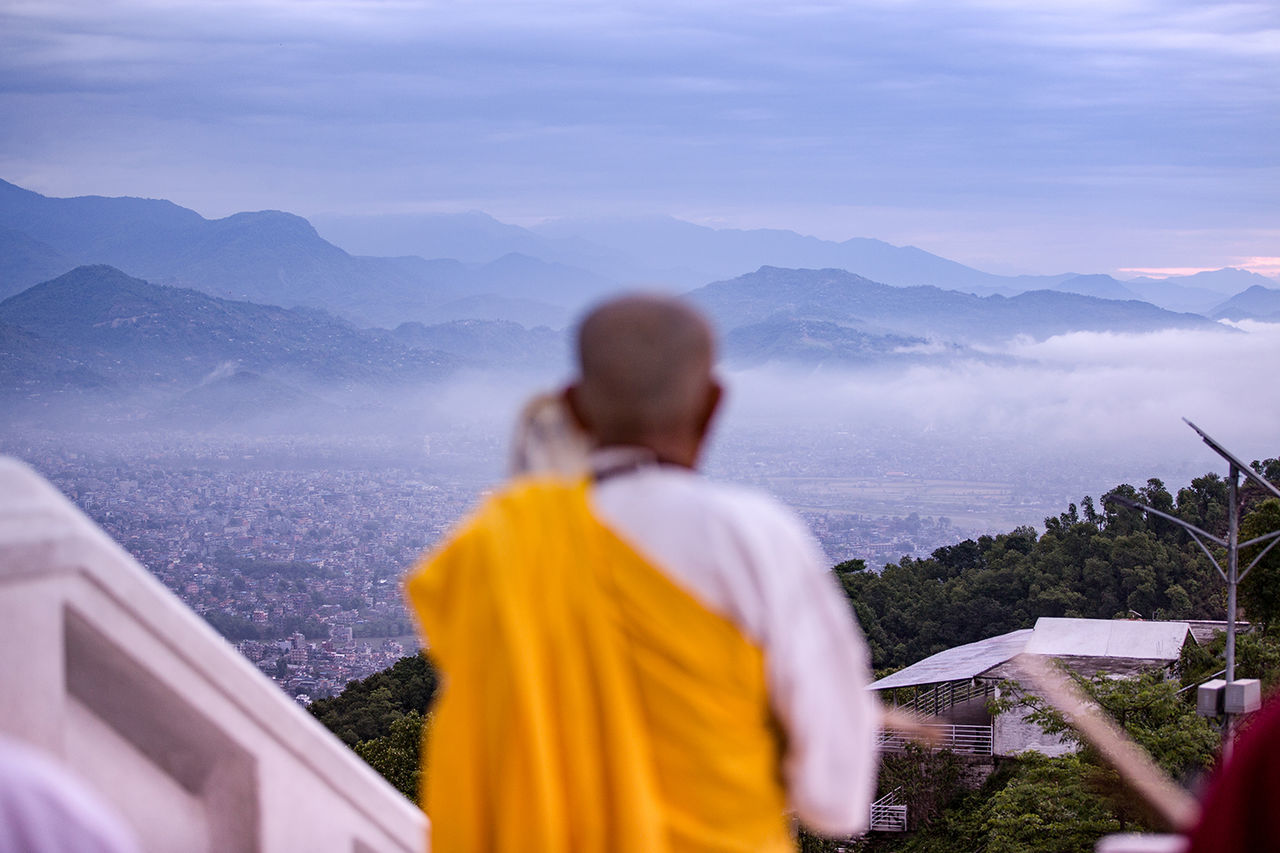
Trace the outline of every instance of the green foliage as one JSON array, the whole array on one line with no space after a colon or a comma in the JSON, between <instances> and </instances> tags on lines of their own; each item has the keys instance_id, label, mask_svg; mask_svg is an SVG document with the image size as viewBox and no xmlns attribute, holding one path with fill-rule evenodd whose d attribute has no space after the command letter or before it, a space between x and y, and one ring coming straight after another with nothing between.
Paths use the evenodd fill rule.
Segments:
<instances>
[{"instance_id":1,"label":"green foliage","mask_svg":"<svg viewBox=\"0 0 1280 853\"><path fill-rule=\"evenodd\" d=\"M1280 681L1280 626L1273 626L1265 631L1255 630L1238 634L1236 640L1236 678L1257 678L1263 682L1264 693L1269 693ZM1218 632L1210 642L1203 645L1188 644L1183 650L1179 664L1183 687L1201 683L1221 672L1225 666L1225 632Z\"/></svg>"},{"instance_id":2,"label":"green foliage","mask_svg":"<svg viewBox=\"0 0 1280 853\"><path fill-rule=\"evenodd\" d=\"M1211 765L1218 745L1218 733L1206 719L1197 715L1190 694L1179 694L1180 682L1166 678L1161 671L1150 671L1131 678L1115 678L1103 672L1088 678L1069 673L1078 686L1116 721L1137 744L1145 749L1165 772L1176 778L1191 778ZM999 710L1014 711L1025 709L1028 719L1038 724L1047 733L1057 735L1077 746L1083 759L1092 765L1101 766L1101 761L1092 749L1066 721L1061 712L1034 696L1024 695L1011 700L1001 700Z\"/></svg>"},{"instance_id":3,"label":"green foliage","mask_svg":"<svg viewBox=\"0 0 1280 853\"><path fill-rule=\"evenodd\" d=\"M392 734L393 724L410 713L425 714L433 698L438 685L438 676L424 655L404 657L390 668L359 681L351 681L339 696L313 702L309 707L310 712L336 735L354 749L359 742L385 738Z\"/></svg>"},{"instance_id":4,"label":"green foliage","mask_svg":"<svg viewBox=\"0 0 1280 853\"><path fill-rule=\"evenodd\" d=\"M879 575L844 562L834 572L867 636L876 669L902 667L942 650L1034 624L1041 616L1107 618L1134 612L1151 619L1225 618L1225 589L1212 565L1186 532L1171 522L1107 501L1099 511L1089 497L1057 516L1046 518L1042 536L1029 526L937 549L928 559L889 564ZM1225 532L1227 491L1223 478L1208 473L1173 496L1159 479L1151 479L1140 489L1124 484L1112 492L1143 502L1216 533Z\"/></svg>"},{"instance_id":5,"label":"green foliage","mask_svg":"<svg viewBox=\"0 0 1280 853\"><path fill-rule=\"evenodd\" d=\"M1266 627L1280 623L1280 544L1270 549L1246 576L1238 588L1239 602L1249 619ZM1245 542L1272 532L1280 531L1280 499L1270 498L1261 502L1240 521L1240 541ZM1240 551L1240 566L1241 572L1260 556L1269 543L1262 543Z\"/></svg>"},{"instance_id":6,"label":"green foliage","mask_svg":"<svg viewBox=\"0 0 1280 853\"><path fill-rule=\"evenodd\" d=\"M384 737L363 741L355 745L354 751L411 801L418 803L421 762L420 751L425 717L414 709L392 722L388 734Z\"/></svg>"},{"instance_id":7,"label":"green foliage","mask_svg":"<svg viewBox=\"0 0 1280 853\"><path fill-rule=\"evenodd\" d=\"M1015 696L996 702L996 712L1026 712L1032 721L1080 747L1079 752L1052 759L1033 752L1002 761L980 791L955 796L943 811L908 838L875 841L872 848L910 853L942 853L954 850L978 850L1017 853L1046 850L1073 853L1091 851L1098 838L1107 833L1156 829L1143 806L1121 786L1116 776L1066 724L1061 714L1034 696ZM1189 694L1178 694L1178 684L1155 672L1128 679L1076 677L1077 684L1111 715L1139 745L1146 749L1165 771L1187 780L1206 768L1212 760L1219 737L1209 722L1195 715Z\"/></svg>"},{"instance_id":8,"label":"green foliage","mask_svg":"<svg viewBox=\"0 0 1280 853\"><path fill-rule=\"evenodd\" d=\"M1091 767L1076 755L1048 758L1035 753L1027 753L1018 760L1021 766L1017 775L991 798L983 809L983 829L988 853L1089 853L1102 835L1122 830L1123 826L1090 788Z\"/></svg>"}]
</instances>

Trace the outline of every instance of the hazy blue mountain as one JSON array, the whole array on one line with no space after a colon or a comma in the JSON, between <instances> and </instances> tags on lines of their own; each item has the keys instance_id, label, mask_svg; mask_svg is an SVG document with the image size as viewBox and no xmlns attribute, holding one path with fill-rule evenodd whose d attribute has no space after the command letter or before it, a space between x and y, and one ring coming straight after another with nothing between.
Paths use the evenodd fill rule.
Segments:
<instances>
[{"instance_id":1,"label":"hazy blue mountain","mask_svg":"<svg viewBox=\"0 0 1280 853\"><path fill-rule=\"evenodd\" d=\"M81 361L69 355L57 344L10 323L0 322L0 398L8 396L29 396L110 387L113 382Z\"/></svg>"},{"instance_id":2,"label":"hazy blue mountain","mask_svg":"<svg viewBox=\"0 0 1280 853\"><path fill-rule=\"evenodd\" d=\"M590 271L609 281L670 287L691 287L754 270L762 265L789 267L837 267L897 285L931 284L962 289L1014 293L1051 286L1074 275L1007 277L981 272L914 247L899 247L874 239L856 238L841 242L827 241L783 230L766 229L746 230L709 228L669 217L654 217L557 220L525 229L503 223L485 214L401 214L370 216L316 216L312 218L324 235L353 252L373 254L411 254L454 257L469 261L489 261L513 253Z\"/></svg>"},{"instance_id":3,"label":"hazy blue mountain","mask_svg":"<svg viewBox=\"0 0 1280 853\"><path fill-rule=\"evenodd\" d=\"M0 180L0 226L47 245L72 264L107 264L153 281L190 287L215 295L289 307L310 306L336 312L364 324L394 325L407 319L430 319L430 306L465 293L465 270L458 264L432 265L399 259L357 258L323 240L304 218L277 211L245 212L214 221L167 201L131 198L48 198ZM0 266L0 280L12 279L16 274L8 264Z\"/></svg>"},{"instance_id":4,"label":"hazy blue mountain","mask_svg":"<svg viewBox=\"0 0 1280 853\"><path fill-rule=\"evenodd\" d=\"M454 354L480 364L493 367L564 368L569 364L567 334L544 327L528 329L517 323L506 321L464 319L430 326L415 322L402 324L391 332L392 339L404 346Z\"/></svg>"},{"instance_id":5,"label":"hazy blue mountain","mask_svg":"<svg viewBox=\"0 0 1280 853\"><path fill-rule=\"evenodd\" d=\"M725 336L723 347L725 359L733 366L748 367L777 362L812 366L827 365L849 365L866 366L905 361L928 344L924 339L899 335L875 335L826 321L779 316L762 322L731 329Z\"/></svg>"},{"instance_id":6,"label":"hazy blue mountain","mask_svg":"<svg viewBox=\"0 0 1280 853\"><path fill-rule=\"evenodd\" d=\"M1222 302L1222 294L1212 290L1179 284L1178 281L1183 280L1141 278L1124 281L1123 284L1145 301L1162 308L1173 311L1198 313L1207 315L1211 309Z\"/></svg>"},{"instance_id":7,"label":"hazy blue mountain","mask_svg":"<svg viewBox=\"0 0 1280 853\"><path fill-rule=\"evenodd\" d=\"M100 262L149 272L150 265L162 259L170 260L180 257L208 222L193 211L164 200L89 196L74 198L49 198L0 180L0 226L24 233L52 247L75 263Z\"/></svg>"},{"instance_id":8,"label":"hazy blue mountain","mask_svg":"<svg viewBox=\"0 0 1280 853\"><path fill-rule=\"evenodd\" d=\"M576 313L567 308L537 301L485 294L449 301L432 310L433 318L438 322L472 319L513 322L528 328L544 326L555 329L564 328L570 324Z\"/></svg>"},{"instance_id":9,"label":"hazy blue mountain","mask_svg":"<svg viewBox=\"0 0 1280 853\"><path fill-rule=\"evenodd\" d=\"M543 236L528 229L502 222L483 212L472 211L463 213L426 213L355 215L316 214L310 219L325 237L355 254L388 256L413 255L429 258L448 257L472 264L485 264L511 254L520 254L564 265L611 273L644 266L637 258L576 238L559 239Z\"/></svg>"},{"instance_id":10,"label":"hazy blue mountain","mask_svg":"<svg viewBox=\"0 0 1280 853\"><path fill-rule=\"evenodd\" d=\"M1219 319L1237 320L1252 319L1280 322L1280 289L1257 285L1253 285L1212 309L1210 316Z\"/></svg>"},{"instance_id":11,"label":"hazy blue mountain","mask_svg":"<svg viewBox=\"0 0 1280 853\"><path fill-rule=\"evenodd\" d=\"M520 253L510 253L475 269L467 280L474 294L490 294L513 299L520 299L576 307L595 300L617 288L616 282L603 276L559 263L549 262Z\"/></svg>"},{"instance_id":12,"label":"hazy blue mountain","mask_svg":"<svg viewBox=\"0 0 1280 853\"><path fill-rule=\"evenodd\" d=\"M1074 275L1049 287L1039 288L1096 297L1104 299L1123 300L1139 300L1143 298L1110 275L1095 274L1091 275Z\"/></svg>"},{"instance_id":13,"label":"hazy blue mountain","mask_svg":"<svg viewBox=\"0 0 1280 853\"><path fill-rule=\"evenodd\" d=\"M715 229L668 217L647 217L586 220L558 220L534 227L540 235L562 238L577 237L630 255L650 259L651 264L669 271L674 283L688 285L742 274L764 265L793 268L842 268L884 283L903 286L929 284L947 288L1024 289L1043 286L1059 277L1007 277L982 272L911 246L899 247L879 240L857 237L839 243L777 229Z\"/></svg>"},{"instance_id":14,"label":"hazy blue mountain","mask_svg":"<svg viewBox=\"0 0 1280 853\"><path fill-rule=\"evenodd\" d=\"M1172 276L1162 280L1166 283L1212 291L1225 296L1231 296L1255 285L1273 289L1280 287L1280 281L1243 269L1227 267L1222 269L1206 271L1184 276ZM1148 278L1140 278L1133 281L1153 281Z\"/></svg>"},{"instance_id":15,"label":"hazy blue mountain","mask_svg":"<svg viewBox=\"0 0 1280 853\"><path fill-rule=\"evenodd\" d=\"M688 297L705 308L725 331L781 318L821 320L875 334L894 333L960 343L997 342L1021 335L1041 338L1076 330L1135 332L1169 328L1217 328L1213 322L1197 315L1172 313L1142 302L1109 300L1047 290L1033 291L1009 298L997 295L983 297L931 287L894 287L840 270L797 270L762 267L759 271L691 291Z\"/></svg>"},{"instance_id":16,"label":"hazy blue mountain","mask_svg":"<svg viewBox=\"0 0 1280 853\"><path fill-rule=\"evenodd\" d=\"M21 231L0 227L0 299L22 291L34 284L51 279L74 268L75 264L51 246L32 237Z\"/></svg>"},{"instance_id":17,"label":"hazy blue mountain","mask_svg":"<svg viewBox=\"0 0 1280 853\"><path fill-rule=\"evenodd\" d=\"M1189 311L1208 315L1228 297L1239 293L1255 285L1273 289L1280 288L1280 281L1246 270L1234 268L1224 268L1183 276L1172 276L1164 278L1140 277L1123 281L1124 285L1145 301L1173 311Z\"/></svg>"},{"instance_id":18,"label":"hazy blue mountain","mask_svg":"<svg viewBox=\"0 0 1280 853\"><path fill-rule=\"evenodd\" d=\"M308 306L333 312L362 325L391 326L410 320L429 323L455 318L460 301L480 297L509 300L500 311L482 298L475 306L504 319L522 319L531 312L509 310L523 301L553 307L538 319L573 316L583 305L616 288L615 280L562 261L511 250L484 256L484 263L462 263L455 255L468 256L476 243L496 239L505 246L542 251L552 245L564 257L612 258L608 250L575 249L575 241L550 241L480 214L433 218L445 228L425 250L456 253L430 260L400 252L388 257L354 255L323 239L306 219L280 211L244 212L213 221L166 201L130 198L48 198L5 182L0 185L0 296L13 294L77 265L104 263L155 282L194 288L215 296L290 307ZM466 239L466 228L477 229L479 236ZM443 315L435 312L446 303L452 306ZM388 236L380 245L400 245Z\"/></svg>"},{"instance_id":19,"label":"hazy blue mountain","mask_svg":"<svg viewBox=\"0 0 1280 853\"><path fill-rule=\"evenodd\" d=\"M150 284L105 265L83 267L0 302L0 321L55 347L63 363L50 363L47 379L70 364L122 386L158 385L185 388L245 369L290 384L315 386L433 380L443 377L461 362L454 356L405 347L387 339L386 332L364 331L323 312L309 309L287 309L216 298L194 290Z\"/></svg>"},{"instance_id":20,"label":"hazy blue mountain","mask_svg":"<svg viewBox=\"0 0 1280 853\"><path fill-rule=\"evenodd\" d=\"M288 384L245 370L238 371L206 381L185 392L175 400L163 405L148 418L148 425L176 427L197 427L203 431L231 426L239 431L251 426L255 431L270 430L275 424L289 430L343 416L342 408Z\"/></svg>"}]
</instances>

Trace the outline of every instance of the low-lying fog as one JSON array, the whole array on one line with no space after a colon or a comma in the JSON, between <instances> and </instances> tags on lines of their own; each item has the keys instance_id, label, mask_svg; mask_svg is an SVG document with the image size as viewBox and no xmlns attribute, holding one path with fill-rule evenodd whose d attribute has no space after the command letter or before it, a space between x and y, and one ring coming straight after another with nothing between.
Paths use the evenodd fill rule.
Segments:
<instances>
[{"instance_id":1,"label":"low-lying fog","mask_svg":"<svg viewBox=\"0 0 1280 853\"><path fill-rule=\"evenodd\" d=\"M1187 464L1209 466L1217 458L1180 419L1191 419L1246 460L1280 454L1280 324L1240 323L1236 333L1169 331L1146 334L1073 333L1042 341L1018 340L991 352L1016 357L1014 362L996 363L967 360L894 372L864 372L821 369L805 372L769 368L727 375L732 392L727 420L731 423L822 431L841 429L879 434L890 432L927 444L935 436L951 445L968 437L1003 441L1014 454L1078 455L1083 462L1096 455L1125 456L1166 469Z\"/></svg>"},{"instance_id":2,"label":"low-lying fog","mask_svg":"<svg viewBox=\"0 0 1280 853\"><path fill-rule=\"evenodd\" d=\"M1246 461L1280 455L1280 324L1240 323L1234 330L1140 334L1074 333L1042 341L1018 340L984 353L995 358L952 360L895 369L771 367L722 371L729 393L705 462L710 475L763 486L798 507L819 512L948 517L966 531L1036 523L1086 494L1096 497L1117 484L1161 477L1172 490L1209 470L1225 474L1225 466L1180 419L1189 418ZM411 390L307 389L310 401L261 420L262 430L234 420L214 430L157 421L142 429L116 423L112 439L83 418L67 417L68 438L20 425L0 430L0 451L29 457L33 439L63 447L117 439L121 458L157 444L183 447L175 459L199 447L251 448L216 457L266 465L297 464L357 467L386 463L439 471L479 490L504 476L508 438L517 410L531 393L560 386L570 373L561 371L465 372L446 382ZM930 505L923 494L947 495Z\"/></svg>"}]
</instances>

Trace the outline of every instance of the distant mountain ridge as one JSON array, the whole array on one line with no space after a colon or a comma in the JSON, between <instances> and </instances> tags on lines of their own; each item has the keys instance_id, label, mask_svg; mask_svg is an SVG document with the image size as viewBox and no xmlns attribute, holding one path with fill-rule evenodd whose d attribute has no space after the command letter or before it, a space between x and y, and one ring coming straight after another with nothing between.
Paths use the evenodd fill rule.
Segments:
<instances>
[{"instance_id":1,"label":"distant mountain ridge","mask_svg":"<svg viewBox=\"0 0 1280 853\"><path fill-rule=\"evenodd\" d=\"M80 265L106 264L151 281L197 289L211 295L285 307L313 307L333 312L360 324L391 327L410 320L433 323L436 307L464 297L482 301L491 294L509 309L524 304L513 299L548 305L578 304L616 286L605 277L525 256L508 256L477 267L449 259L355 256L323 239L305 218L279 211L244 212L212 221L168 201L133 198L49 198L0 180L0 299Z\"/></svg>"},{"instance_id":2,"label":"distant mountain ridge","mask_svg":"<svg viewBox=\"0 0 1280 853\"><path fill-rule=\"evenodd\" d=\"M82 267L0 302L0 397L32 398L97 389L127 394L146 389L184 397L184 408L195 412L201 399L227 399L239 391L279 405L335 389L392 387L437 382L463 367L532 366L557 358L558 334L544 329L530 332L517 325L481 321L397 330L365 330L315 309L275 307L212 297L198 291L148 283L105 265ZM494 341L511 350L525 351L525 360L512 360ZM231 388L221 380L239 376Z\"/></svg>"},{"instance_id":3,"label":"distant mountain ridge","mask_svg":"<svg viewBox=\"0 0 1280 853\"><path fill-rule=\"evenodd\" d=\"M783 318L829 322L868 333L906 335L962 344L999 343L1020 335L1042 338L1073 331L1142 332L1168 328L1215 329L1219 325L1196 314L1176 314L1139 301L1123 302L1048 290L1026 292L1014 297L980 296L926 286L902 288L888 286L842 270L792 270L764 267L753 273L693 290L688 297L707 311L725 331Z\"/></svg>"},{"instance_id":4,"label":"distant mountain ridge","mask_svg":"<svg viewBox=\"0 0 1280 853\"><path fill-rule=\"evenodd\" d=\"M101 197L49 198L0 180L0 299L81 265L105 263L154 282L194 288L214 296L288 307L320 308L364 326L391 328L409 320L426 324L470 318L515 321L525 326L569 324L585 305L624 286L678 290L748 274L763 266L799 269L839 269L896 287L927 286L982 295L1052 290L1111 299L1141 299L1171 310L1205 312L1251 284L1273 287L1278 282L1241 270L1224 269L1180 278L1119 280L1103 275L1000 276L980 271L916 248L865 238L833 242L778 229L714 229L667 217L548 222L530 229L504 223L482 213L320 218L325 233L350 241L351 253L324 239L306 218L279 211L243 212L212 221L167 200Z\"/></svg>"},{"instance_id":5,"label":"distant mountain ridge","mask_svg":"<svg viewBox=\"0 0 1280 853\"><path fill-rule=\"evenodd\" d=\"M225 364L305 382L384 381L403 375L437 379L460 362L442 353L424 353L387 345L381 338L322 312L309 309L287 309L212 297L194 290L152 284L129 276L107 265L82 267L0 302L0 321L56 344L60 351L114 382L182 385L199 382Z\"/></svg>"},{"instance_id":6,"label":"distant mountain ridge","mask_svg":"<svg viewBox=\"0 0 1280 853\"><path fill-rule=\"evenodd\" d=\"M1280 288L1271 288L1258 285L1254 285L1232 297L1216 307L1210 313L1216 319L1239 320L1251 319L1272 322L1280 322Z\"/></svg>"}]
</instances>

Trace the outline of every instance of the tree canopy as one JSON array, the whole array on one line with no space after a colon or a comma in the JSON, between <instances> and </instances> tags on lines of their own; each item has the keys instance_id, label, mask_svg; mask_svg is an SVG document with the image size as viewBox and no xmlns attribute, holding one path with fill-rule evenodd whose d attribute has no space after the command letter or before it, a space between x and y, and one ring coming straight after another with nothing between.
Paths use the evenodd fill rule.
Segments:
<instances>
[{"instance_id":1,"label":"tree canopy","mask_svg":"<svg viewBox=\"0 0 1280 853\"><path fill-rule=\"evenodd\" d=\"M424 655L404 657L388 669L358 681L351 681L338 696L314 701L309 707L311 713L353 749L358 743L387 737L392 734L393 724L411 713L426 715L438 685L438 675Z\"/></svg>"},{"instance_id":2,"label":"tree canopy","mask_svg":"<svg viewBox=\"0 0 1280 853\"><path fill-rule=\"evenodd\" d=\"M1037 617L1111 618L1129 615L1150 619L1225 619L1225 586L1203 552L1181 526L1105 499L1100 510L1088 496L1059 515L1046 518L1043 535L1029 526L940 548L925 560L904 559L876 574L854 560L833 567L867 636L876 669L902 667L947 648L1033 625ZM1151 479L1141 488L1122 484L1108 493L1137 500L1225 538L1228 495L1226 480L1207 473L1173 495L1159 479ZM1248 614L1264 621L1280 613L1280 550L1277 546L1250 578L1258 594L1242 599ZM1246 518L1241 530L1262 531L1280 528L1280 502L1263 501L1261 490L1243 490ZM1267 460L1258 468L1280 473L1276 460Z\"/></svg>"}]
</instances>

